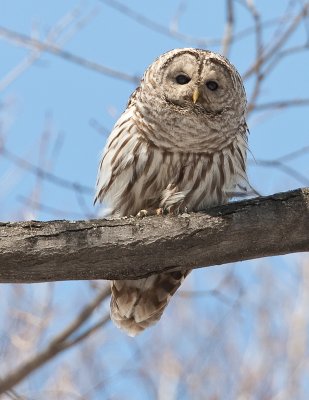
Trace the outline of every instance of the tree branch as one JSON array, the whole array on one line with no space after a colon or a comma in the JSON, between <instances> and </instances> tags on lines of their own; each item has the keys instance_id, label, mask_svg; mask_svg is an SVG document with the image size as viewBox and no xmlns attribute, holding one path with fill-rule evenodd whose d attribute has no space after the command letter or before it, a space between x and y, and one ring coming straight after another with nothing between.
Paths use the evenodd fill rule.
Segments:
<instances>
[{"instance_id":1,"label":"tree branch","mask_svg":"<svg viewBox=\"0 0 309 400\"><path fill-rule=\"evenodd\" d=\"M26 283L48 281L91 279L134 279L169 270L184 268L195 268L244 260L296 252L309 251L309 188L306 188L212 208L203 213L184 214L177 216L157 216L140 219L135 217L81 221L64 221L5 223L0 223L0 282Z\"/></svg>"},{"instance_id":2,"label":"tree branch","mask_svg":"<svg viewBox=\"0 0 309 400\"><path fill-rule=\"evenodd\" d=\"M110 77L134 83L135 85L139 83L140 77L131 75L108 67L104 65L95 62L84 58L68 51L64 50L57 46L51 43L41 41L24 34L14 31L0 25L0 37L5 38L23 46L35 49L39 52L44 52L52 54L60 57L70 62L81 66L90 70L92 70L104 75L110 76Z\"/></svg>"},{"instance_id":3,"label":"tree branch","mask_svg":"<svg viewBox=\"0 0 309 400\"><path fill-rule=\"evenodd\" d=\"M91 316L96 308L107 298L110 293L109 287L108 287L101 290L93 300L93 301L86 305L69 325L49 342L43 349L39 351L22 364L16 369L9 373L4 377L0 379L0 395L12 389L17 384L27 377L31 373L39 368L58 354L80 342L93 333L99 328L105 325L110 319L108 314L104 315L99 321L75 337L72 337L84 324Z\"/></svg>"}]
</instances>

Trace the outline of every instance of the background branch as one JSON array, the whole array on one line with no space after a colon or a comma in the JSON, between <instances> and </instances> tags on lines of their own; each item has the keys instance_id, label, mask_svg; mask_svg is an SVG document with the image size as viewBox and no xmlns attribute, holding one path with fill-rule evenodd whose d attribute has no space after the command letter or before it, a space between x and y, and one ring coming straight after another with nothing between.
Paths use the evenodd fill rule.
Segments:
<instances>
[{"instance_id":1,"label":"background branch","mask_svg":"<svg viewBox=\"0 0 309 400\"><path fill-rule=\"evenodd\" d=\"M9 373L4 377L0 379L0 395L8 391L17 384L24 379L30 374L61 352L75 345L86 338L99 328L106 324L109 320L109 314L107 314L96 323L77 336L73 336L85 323L92 315L93 311L109 296L110 292L109 286L100 291L94 299L82 309L72 322L50 341L45 348L37 353L13 371Z\"/></svg>"},{"instance_id":2,"label":"background branch","mask_svg":"<svg viewBox=\"0 0 309 400\"><path fill-rule=\"evenodd\" d=\"M68 61L99 73L105 75L118 79L131 82L138 85L140 78L108 67L98 63L94 62L62 49L60 47L48 42L49 41L44 42L36 39L29 36L9 29L2 26L0 26L0 37L5 38L18 44L31 49L35 49L39 52L46 52L60 57Z\"/></svg>"}]
</instances>

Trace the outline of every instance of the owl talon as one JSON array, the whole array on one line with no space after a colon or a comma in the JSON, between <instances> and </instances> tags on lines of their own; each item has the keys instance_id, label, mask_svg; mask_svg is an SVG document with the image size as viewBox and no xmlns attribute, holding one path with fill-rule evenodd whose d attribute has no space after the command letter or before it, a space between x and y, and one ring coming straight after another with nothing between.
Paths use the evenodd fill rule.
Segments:
<instances>
[{"instance_id":1,"label":"owl talon","mask_svg":"<svg viewBox=\"0 0 309 400\"><path fill-rule=\"evenodd\" d=\"M139 211L136 216L138 218L143 218L147 216L148 215L149 215L148 211L145 209L143 209Z\"/></svg>"},{"instance_id":2,"label":"owl talon","mask_svg":"<svg viewBox=\"0 0 309 400\"><path fill-rule=\"evenodd\" d=\"M163 209L162 214L168 214L176 216L180 215L184 213L188 213L188 209L189 208L178 205L174 205Z\"/></svg>"}]
</instances>

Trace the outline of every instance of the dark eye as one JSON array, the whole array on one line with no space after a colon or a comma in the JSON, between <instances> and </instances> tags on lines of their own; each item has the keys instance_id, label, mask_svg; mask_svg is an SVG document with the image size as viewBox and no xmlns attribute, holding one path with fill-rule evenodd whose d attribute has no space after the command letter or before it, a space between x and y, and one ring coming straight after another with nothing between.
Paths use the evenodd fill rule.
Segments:
<instances>
[{"instance_id":1,"label":"dark eye","mask_svg":"<svg viewBox=\"0 0 309 400\"><path fill-rule=\"evenodd\" d=\"M191 79L186 75L182 74L178 74L180 75L176 76L176 82L181 85L187 84Z\"/></svg>"},{"instance_id":2,"label":"dark eye","mask_svg":"<svg viewBox=\"0 0 309 400\"><path fill-rule=\"evenodd\" d=\"M209 90L214 91L218 89L218 86L217 82L210 80L206 82L206 85Z\"/></svg>"}]
</instances>

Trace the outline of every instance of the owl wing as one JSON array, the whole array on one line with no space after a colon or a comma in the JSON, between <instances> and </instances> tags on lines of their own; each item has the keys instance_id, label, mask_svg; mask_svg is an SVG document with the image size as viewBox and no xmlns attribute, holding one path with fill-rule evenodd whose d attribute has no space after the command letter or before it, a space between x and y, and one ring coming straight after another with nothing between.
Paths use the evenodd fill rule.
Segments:
<instances>
[{"instance_id":1,"label":"owl wing","mask_svg":"<svg viewBox=\"0 0 309 400\"><path fill-rule=\"evenodd\" d=\"M114 127L103 152L100 163L97 177L96 192L94 202L104 202L109 209L108 214L121 216L135 214L140 210L141 204L141 200L138 196L138 182L148 158L147 147L142 140L134 123L133 111L131 106L121 116Z\"/></svg>"},{"instance_id":2,"label":"owl wing","mask_svg":"<svg viewBox=\"0 0 309 400\"><path fill-rule=\"evenodd\" d=\"M121 216L135 214L143 208L147 208L149 198L154 197L158 208L160 203L161 191L155 189L158 178L160 180L163 157L159 152L154 150L141 138L135 125L132 107L129 107L120 118L113 129L102 155L97 178L97 187L95 202L105 202L110 209L108 214ZM178 271L169 273L163 273L136 280L125 280L111 281L111 317L115 324L129 335L134 336L159 320L170 299L190 271Z\"/></svg>"}]
</instances>

